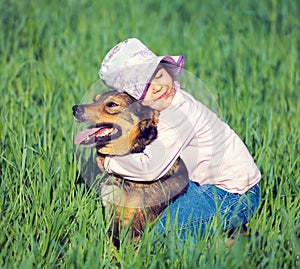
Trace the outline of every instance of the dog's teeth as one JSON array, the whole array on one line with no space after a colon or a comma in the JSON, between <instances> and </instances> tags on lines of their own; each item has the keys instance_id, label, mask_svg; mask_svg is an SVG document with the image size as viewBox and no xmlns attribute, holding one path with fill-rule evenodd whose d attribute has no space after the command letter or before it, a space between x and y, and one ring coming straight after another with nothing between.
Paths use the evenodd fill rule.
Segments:
<instances>
[{"instance_id":1,"label":"dog's teeth","mask_svg":"<svg viewBox=\"0 0 300 269\"><path fill-rule=\"evenodd\" d=\"M95 136L101 137L108 136L112 133L113 129L114 128L109 128L111 129L106 129L98 135Z\"/></svg>"}]
</instances>

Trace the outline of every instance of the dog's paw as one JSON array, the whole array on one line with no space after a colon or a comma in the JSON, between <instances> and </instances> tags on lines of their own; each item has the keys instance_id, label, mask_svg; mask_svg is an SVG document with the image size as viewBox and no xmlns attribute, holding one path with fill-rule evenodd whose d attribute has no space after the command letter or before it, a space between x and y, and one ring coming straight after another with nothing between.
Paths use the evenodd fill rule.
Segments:
<instances>
[{"instance_id":1,"label":"dog's paw","mask_svg":"<svg viewBox=\"0 0 300 269\"><path fill-rule=\"evenodd\" d=\"M97 155L96 160L97 165L102 172L106 171L105 170L104 163L105 159L105 155Z\"/></svg>"}]
</instances>

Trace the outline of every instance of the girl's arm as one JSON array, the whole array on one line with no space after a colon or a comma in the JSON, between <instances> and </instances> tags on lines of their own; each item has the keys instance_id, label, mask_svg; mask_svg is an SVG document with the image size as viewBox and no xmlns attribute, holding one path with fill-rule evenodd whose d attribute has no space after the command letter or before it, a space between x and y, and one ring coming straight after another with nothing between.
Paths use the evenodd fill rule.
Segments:
<instances>
[{"instance_id":1,"label":"girl's arm","mask_svg":"<svg viewBox=\"0 0 300 269\"><path fill-rule=\"evenodd\" d=\"M179 156L184 148L187 146L195 134L194 127L191 123L186 115L176 105L161 112L158 127L158 138L148 145L142 153L129 154L124 156L120 156L106 157L105 160L104 165L108 172L113 172L118 174L129 180L138 181L153 181L161 177L168 171Z\"/></svg>"}]
</instances>

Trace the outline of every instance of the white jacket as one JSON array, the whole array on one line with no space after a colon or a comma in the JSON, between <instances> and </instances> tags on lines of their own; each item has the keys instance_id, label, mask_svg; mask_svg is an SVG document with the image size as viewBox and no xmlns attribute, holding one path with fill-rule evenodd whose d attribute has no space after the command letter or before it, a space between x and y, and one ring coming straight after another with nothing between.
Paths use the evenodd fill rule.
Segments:
<instances>
[{"instance_id":1,"label":"white jacket","mask_svg":"<svg viewBox=\"0 0 300 269\"><path fill-rule=\"evenodd\" d=\"M160 112L158 127L158 137L151 144L147 146L143 153L129 154L130 155L107 157L105 159L105 166L108 171L117 173L128 179L135 181L153 181L165 174L179 156L181 157L185 164L189 173L190 180L203 184L212 184L229 192L242 194L257 183L261 179L261 174L244 144L234 131L205 106L186 92L178 89L170 106L164 110Z\"/></svg>"}]
</instances>

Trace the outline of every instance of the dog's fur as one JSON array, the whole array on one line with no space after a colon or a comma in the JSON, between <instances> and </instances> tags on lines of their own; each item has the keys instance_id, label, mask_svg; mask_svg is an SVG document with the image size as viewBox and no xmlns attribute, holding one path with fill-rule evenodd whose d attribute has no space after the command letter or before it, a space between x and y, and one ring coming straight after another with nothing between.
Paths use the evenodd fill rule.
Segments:
<instances>
[{"instance_id":1,"label":"dog's fur","mask_svg":"<svg viewBox=\"0 0 300 269\"><path fill-rule=\"evenodd\" d=\"M159 112L143 105L127 94L114 91L109 91L95 97L94 103L73 106L73 113L76 120L90 124L92 129L95 133L88 135L86 139L81 139L77 144L87 145L95 147L97 151L96 162L102 172L104 169L104 159L106 155L124 155L130 153L138 153L143 151L147 145L151 143L157 136L157 128ZM125 180L117 174L107 174L101 181L99 192L104 199L105 206L113 206L116 211L114 227L115 226L114 232L117 233L119 225L125 226L130 225L131 230L136 234L144 230L147 221L152 221L173 201L181 194L185 192L189 182L186 168L182 160L178 159L167 173L163 177L156 181L150 182L136 182ZM99 128L99 131L95 131L95 127Z\"/></svg>"}]
</instances>

